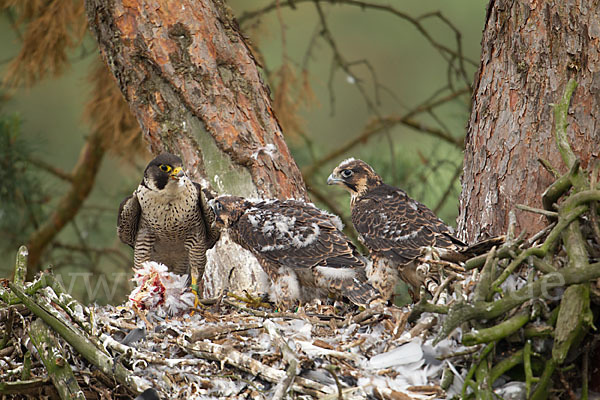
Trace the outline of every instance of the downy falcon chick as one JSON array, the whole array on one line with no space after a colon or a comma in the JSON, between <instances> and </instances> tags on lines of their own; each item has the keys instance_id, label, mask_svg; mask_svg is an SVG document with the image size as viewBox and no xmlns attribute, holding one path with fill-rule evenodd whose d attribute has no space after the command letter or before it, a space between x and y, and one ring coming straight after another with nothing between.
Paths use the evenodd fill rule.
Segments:
<instances>
[{"instance_id":1,"label":"downy falcon chick","mask_svg":"<svg viewBox=\"0 0 600 400\"><path fill-rule=\"evenodd\" d=\"M179 274L190 274L192 282L192 287L197 293L206 262L206 251L213 246L219 237L219 230L214 225L214 215L207 202L212 196L197 183L191 181L184 171L182 161L178 156L168 153L162 153L151 161L146 167L142 181L132 195L125 198L120 205L117 226L118 235L121 241L134 248L134 267L140 269L144 261L155 261L167 265L172 272Z\"/></svg>"},{"instance_id":2,"label":"downy falcon chick","mask_svg":"<svg viewBox=\"0 0 600 400\"><path fill-rule=\"evenodd\" d=\"M233 196L221 196L210 201L216 216L216 223L228 229L231 238L242 247L252 252L272 281L273 299L278 305L289 308L299 301L303 302L311 299L315 296L323 297L330 293L340 296L345 296L356 305L367 305L372 301L380 298L379 294L367 281L365 270L367 261L363 258L345 235L341 232L342 226L340 219L323 211L310 204L295 200L250 200Z\"/></svg>"},{"instance_id":3,"label":"downy falcon chick","mask_svg":"<svg viewBox=\"0 0 600 400\"><path fill-rule=\"evenodd\" d=\"M465 260L474 247L469 247L453 235L453 230L440 219L426 206L410 197L401 189L385 184L373 168L363 161L351 158L340 163L326 180L329 185L341 185L351 194L350 204L352 221L360 239L369 250L373 263L369 278L387 300L392 296L399 273L402 279L413 286L413 293L417 294L424 278L417 269L417 260L426 248L433 248L441 258L455 262ZM489 242L480 249L489 248L497 242Z\"/></svg>"}]
</instances>

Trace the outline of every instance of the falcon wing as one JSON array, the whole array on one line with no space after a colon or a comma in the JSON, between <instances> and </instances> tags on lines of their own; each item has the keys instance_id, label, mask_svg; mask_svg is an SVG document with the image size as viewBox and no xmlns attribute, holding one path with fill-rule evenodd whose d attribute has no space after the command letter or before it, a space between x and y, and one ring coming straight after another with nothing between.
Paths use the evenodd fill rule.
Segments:
<instances>
[{"instance_id":1,"label":"falcon wing","mask_svg":"<svg viewBox=\"0 0 600 400\"><path fill-rule=\"evenodd\" d=\"M357 267L364 268L364 263L356 249L351 243L336 227L330 217L315 208L298 201L289 200L282 202L267 202L259 203L248 209L238 222L239 237L244 241L246 246L269 262L296 268L310 268L318 266L336 268L348 268Z\"/></svg>"},{"instance_id":2,"label":"falcon wing","mask_svg":"<svg viewBox=\"0 0 600 400\"><path fill-rule=\"evenodd\" d=\"M204 222L205 233L206 233L207 250L213 247L220 237L220 230L215 225L215 216L213 210L208 204L209 201L214 198L213 194L209 190L202 187L199 183L193 182L198 192L198 205L202 215L202 219Z\"/></svg>"},{"instance_id":3,"label":"falcon wing","mask_svg":"<svg viewBox=\"0 0 600 400\"><path fill-rule=\"evenodd\" d=\"M119 208L117 224L117 232L120 240L134 248L136 240L141 212L141 207L137 198L135 195L130 195L123 200L120 205Z\"/></svg>"},{"instance_id":4,"label":"falcon wing","mask_svg":"<svg viewBox=\"0 0 600 400\"><path fill-rule=\"evenodd\" d=\"M412 199L402 190L386 185L382 185L372 191L367 193L357 200L352 209L352 217L353 223L364 243L375 256L382 256L401 264L406 264L420 255L422 247L433 246L447 248L462 243L451 235L449 228L426 206Z\"/></svg>"}]
</instances>

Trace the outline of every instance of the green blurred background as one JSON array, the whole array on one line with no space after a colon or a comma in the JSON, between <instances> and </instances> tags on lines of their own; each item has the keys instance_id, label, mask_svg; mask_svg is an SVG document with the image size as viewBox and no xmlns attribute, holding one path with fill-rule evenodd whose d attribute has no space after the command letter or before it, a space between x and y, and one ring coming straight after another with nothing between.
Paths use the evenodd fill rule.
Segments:
<instances>
[{"instance_id":1,"label":"green blurred background","mask_svg":"<svg viewBox=\"0 0 600 400\"><path fill-rule=\"evenodd\" d=\"M433 96L449 94L448 81L456 90L466 87L465 79L448 72L448 64L416 28L405 20L388 12L339 4L321 4L328 27L340 53L348 63L367 59L372 71L364 63L351 66L352 77L338 67L332 74L333 52L323 37L318 13L312 2L296 2L296 8L285 7L264 14L258 19L245 19L245 13L262 8L273 1L230 0L228 4L241 21L241 29L250 39L263 63L265 80L270 84L274 97L281 88L282 65L294 72L286 75L288 108L281 112L291 114L290 121L279 115L290 147L300 168L306 170L315 161L361 133L369 123L379 116L401 116ZM122 303L130 287L132 251L119 242L115 230L117 209L122 198L134 190L151 155L147 154L125 159L111 153L105 158L95 186L77 217L56 238L57 244L47 250L44 266L51 266L74 295L84 302ZM92 89L87 78L99 51L88 33L81 45L69 53L70 65L59 78L46 78L32 87L3 88L0 104L3 166L13 158L10 152L17 151L67 171L74 166L89 128L81 116ZM433 209L449 224L455 225L460 180L452 179L460 169L463 154L459 147L403 125L396 125L320 168L311 180L311 188L325 194L343 213L348 213L348 196L342 189L325 186L326 176L345 157L361 158L374 166L386 182L400 187ZM0 174L2 193L0 208L0 277L11 276L17 247L26 241L33 228L30 216L32 212L41 220L50 213L58 197L68 188L64 182L34 166L26 163L16 169L5 168ZM468 84L472 82L480 52L480 43L487 2L467 0L432 0L428 1L370 1L371 4L389 5L413 18L438 11L460 32L462 51L472 63L464 62ZM415 119L449 133L455 138L463 138L470 109L470 97L467 93L436 109L434 114L421 114ZM4 76L8 65L22 47L21 35L13 30L17 16L11 9L4 11L0 20L0 75ZM430 17L419 20L430 36L449 48L456 49L456 35L440 18ZM36 210L23 210L23 204L8 193L15 190L35 200ZM308 81L314 97L298 106L297 101L307 92L302 83L302 70L307 67ZM356 82L361 85L373 106L369 107Z\"/></svg>"}]
</instances>

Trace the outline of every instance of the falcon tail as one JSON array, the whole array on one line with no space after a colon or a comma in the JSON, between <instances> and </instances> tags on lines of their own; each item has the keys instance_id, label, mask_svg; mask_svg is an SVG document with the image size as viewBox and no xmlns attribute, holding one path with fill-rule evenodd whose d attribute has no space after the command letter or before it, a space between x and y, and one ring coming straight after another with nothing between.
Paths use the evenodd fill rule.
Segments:
<instances>
[{"instance_id":1,"label":"falcon tail","mask_svg":"<svg viewBox=\"0 0 600 400\"><path fill-rule=\"evenodd\" d=\"M355 283L348 286L347 290L342 292L351 302L359 306L367 306L373 301L378 299L382 299L380 293L373 287L368 283L353 282Z\"/></svg>"},{"instance_id":2,"label":"falcon tail","mask_svg":"<svg viewBox=\"0 0 600 400\"><path fill-rule=\"evenodd\" d=\"M468 246L459 252L468 258L469 258L486 253L494 246L501 246L505 241L506 237L503 235L481 241Z\"/></svg>"},{"instance_id":3,"label":"falcon tail","mask_svg":"<svg viewBox=\"0 0 600 400\"><path fill-rule=\"evenodd\" d=\"M347 297L353 303L359 306L365 306L369 305L371 301L381 297L379 291L369 284L363 271L350 268L315 267L314 271L316 282L319 287L328 288L330 292Z\"/></svg>"}]
</instances>

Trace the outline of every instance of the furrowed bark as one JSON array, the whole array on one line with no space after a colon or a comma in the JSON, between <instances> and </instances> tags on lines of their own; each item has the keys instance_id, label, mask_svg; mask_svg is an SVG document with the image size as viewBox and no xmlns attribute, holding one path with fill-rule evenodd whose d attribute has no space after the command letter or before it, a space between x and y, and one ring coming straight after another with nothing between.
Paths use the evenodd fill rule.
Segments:
<instances>
[{"instance_id":1,"label":"furrowed bark","mask_svg":"<svg viewBox=\"0 0 600 400\"><path fill-rule=\"evenodd\" d=\"M218 0L164 2L157 0L86 0L86 10L90 27L99 44L103 57L142 128L143 135L154 154L165 150L180 155L193 178L199 182L204 177L219 194L231 194L249 197L307 199L307 193L300 173L284 141L280 126L273 112L268 89L262 81L257 62L226 5ZM264 288L265 282L264 273L257 263L224 236L209 253L204 282L205 296L213 297L223 288L235 289Z\"/></svg>"},{"instance_id":2,"label":"furrowed bark","mask_svg":"<svg viewBox=\"0 0 600 400\"><path fill-rule=\"evenodd\" d=\"M263 83L254 57L230 12L222 2L213 0L169 2L155 0L111 1L87 0L86 8L90 26L99 43L102 54L142 127L144 136L154 153L166 150L181 154L194 178L208 177L217 191L235 194L285 198L306 198L306 193L300 173L285 144L280 127L273 113L268 89Z\"/></svg>"},{"instance_id":3,"label":"furrowed bark","mask_svg":"<svg viewBox=\"0 0 600 400\"><path fill-rule=\"evenodd\" d=\"M600 119L600 21L598 0L577 0L566 3L558 0L544 2L524 1L494 0L489 3L488 15L482 41L482 52L479 70L475 78L472 110L467 133L458 230L466 241L470 242L503 233L507 230L509 213L517 203L541 209L540 196L555 178L541 167L537 159L545 159L562 174L571 166L562 162L561 153L557 151L553 133L552 105L561 99L571 77L579 83L573 94L569 111L562 123L569 123L566 133L573 152L580 160L584 170L600 153L600 137L597 133ZM545 217L517 209L517 230L533 234L545 226Z\"/></svg>"}]
</instances>

